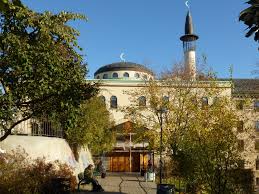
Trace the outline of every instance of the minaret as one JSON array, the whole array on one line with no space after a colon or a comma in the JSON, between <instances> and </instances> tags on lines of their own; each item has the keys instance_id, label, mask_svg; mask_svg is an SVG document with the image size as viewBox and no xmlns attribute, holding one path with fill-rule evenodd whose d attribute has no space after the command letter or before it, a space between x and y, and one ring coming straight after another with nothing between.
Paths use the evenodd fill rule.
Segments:
<instances>
[{"instance_id":1,"label":"minaret","mask_svg":"<svg viewBox=\"0 0 259 194\"><path fill-rule=\"evenodd\" d=\"M193 34L193 29L192 18L189 10L186 17L185 26L185 35L181 36L180 39L183 43L184 56L185 70L186 79L195 80L196 76L196 53L195 55L196 46L195 41L199 38L197 35Z\"/></svg>"}]
</instances>

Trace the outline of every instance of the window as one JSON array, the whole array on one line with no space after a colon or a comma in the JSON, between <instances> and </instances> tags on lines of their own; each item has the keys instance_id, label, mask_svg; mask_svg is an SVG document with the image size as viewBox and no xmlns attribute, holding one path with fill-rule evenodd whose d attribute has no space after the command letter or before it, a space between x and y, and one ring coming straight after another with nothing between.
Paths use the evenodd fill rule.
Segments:
<instances>
[{"instance_id":1,"label":"window","mask_svg":"<svg viewBox=\"0 0 259 194\"><path fill-rule=\"evenodd\" d=\"M145 96L141 96L140 98L139 96L139 106L146 106L146 97Z\"/></svg>"},{"instance_id":2,"label":"window","mask_svg":"<svg viewBox=\"0 0 259 194\"><path fill-rule=\"evenodd\" d=\"M96 78L99 79L100 79L100 78L99 74Z\"/></svg>"},{"instance_id":3,"label":"window","mask_svg":"<svg viewBox=\"0 0 259 194\"><path fill-rule=\"evenodd\" d=\"M238 167L242 169L246 168L245 167L245 160L241 160L239 161L238 162Z\"/></svg>"},{"instance_id":4,"label":"window","mask_svg":"<svg viewBox=\"0 0 259 194\"><path fill-rule=\"evenodd\" d=\"M129 78L129 73L125 72L123 75L124 78Z\"/></svg>"},{"instance_id":5,"label":"window","mask_svg":"<svg viewBox=\"0 0 259 194\"><path fill-rule=\"evenodd\" d=\"M257 158L256 161L256 170L259 170L259 160Z\"/></svg>"},{"instance_id":6,"label":"window","mask_svg":"<svg viewBox=\"0 0 259 194\"><path fill-rule=\"evenodd\" d=\"M256 140L255 141L255 150L259 151L259 139L258 139Z\"/></svg>"},{"instance_id":7,"label":"window","mask_svg":"<svg viewBox=\"0 0 259 194\"><path fill-rule=\"evenodd\" d=\"M116 96L112 96L110 100L110 108L115 108L116 110L117 106L117 97Z\"/></svg>"},{"instance_id":8,"label":"window","mask_svg":"<svg viewBox=\"0 0 259 194\"><path fill-rule=\"evenodd\" d=\"M259 178L257 176L256 179L256 185L259 186Z\"/></svg>"},{"instance_id":9,"label":"window","mask_svg":"<svg viewBox=\"0 0 259 194\"><path fill-rule=\"evenodd\" d=\"M220 101L219 97L214 97L213 104L218 104Z\"/></svg>"},{"instance_id":10,"label":"window","mask_svg":"<svg viewBox=\"0 0 259 194\"><path fill-rule=\"evenodd\" d=\"M167 96L163 96L163 106L167 107L169 102L169 97Z\"/></svg>"},{"instance_id":11,"label":"window","mask_svg":"<svg viewBox=\"0 0 259 194\"><path fill-rule=\"evenodd\" d=\"M108 74L103 74L103 79L108 79Z\"/></svg>"},{"instance_id":12,"label":"window","mask_svg":"<svg viewBox=\"0 0 259 194\"><path fill-rule=\"evenodd\" d=\"M259 121L255 121L255 131L258 132L259 132Z\"/></svg>"},{"instance_id":13,"label":"window","mask_svg":"<svg viewBox=\"0 0 259 194\"><path fill-rule=\"evenodd\" d=\"M244 123L243 121L238 121L237 124L237 130L238 132L242 132L243 131Z\"/></svg>"},{"instance_id":14,"label":"window","mask_svg":"<svg viewBox=\"0 0 259 194\"><path fill-rule=\"evenodd\" d=\"M143 75L143 79L147 80L147 75Z\"/></svg>"},{"instance_id":15,"label":"window","mask_svg":"<svg viewBox=\"0 0 259 194\"><path fill-rule=\"evenodd\" d=\"M141 77L140 76L139 73L135 73L134 77L137 78Z\"/></svg>"},{"instance_id":16,"label":"window","mask_svg":"<svg viewBox=\"0 0 259 194\"><path fill-rule=\"evenodd\" d=\"M100 96L100 100L105 104L106 102L106 98L104 96Z\"/></svg>"},{"instance_id":17,"label":"window","mask_svg":"<svg viewBox=\"0 0 259 194\"><path fill-rule=\"evenodd\" d=\"M240 151L244 151L244 140L238 140L238 150Z\"/></svg>"},{"instance_id":18,"label":"window","mask_svg":"<svg viewBox=\"0 0 259 194\"><path fill-rule=\"evenodd\" d=\"M239 110L243 110L244 106L244 100L237 100L236 103L236 108Z\"/></svg>"},{"instance_id":19,"label":"window","mask_svg":"<svg viewBox=\"0 0 259 194\"><path fill-rule=\"evenodd\" d=\"M167 96L163 96L163 102L168 103L169 101L169 97Z\"/></svg>"},{"instance_id":20,"label":"window","mask_svg":"<svg viewBox=\"0 0 259 194\"><path fill-rule=\"evenodd\" d=\"M259 100L255 100L254 103L254 109L257 111L259 111Z\"/></svg>"},{"instance_id":21,"label":"window","mask_svg":"<svg viewBox=\"0 0 259 194\"><path fill-rule=\"evenodd\" d=\"M116 72L112 74L113 79L114 78L118 78L118 72L117 74Z\"/></svg>"},{"instance_id":22,"label":"window","mask_svg":"<svg viewBox=\"0 0 259 194\"><path fill-rule=\"evenodd\" d=\"M201 101L202 99L202 106L203 108L208 106L208 97L202 97Z\"/></svg>"}]
</instances>

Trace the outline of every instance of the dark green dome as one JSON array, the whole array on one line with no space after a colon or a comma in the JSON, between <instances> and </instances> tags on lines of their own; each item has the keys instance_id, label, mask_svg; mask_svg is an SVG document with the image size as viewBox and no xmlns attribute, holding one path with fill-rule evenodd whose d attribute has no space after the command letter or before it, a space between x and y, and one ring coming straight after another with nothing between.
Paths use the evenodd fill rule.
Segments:
<instances>
[{"instance_id":1,"label":"dark green dome","mask_svg":"<svg viewBox=\"0 0 259 194\"><path fill-rule=\"evenodd\" d=\"M136 63L128 62L116 62L118 63L114 63L103 66L98 69L94 74L94 76L95 76L101 73L112 71L129 71L127 70L141 72L147 73L153 75L152 71L146 67L142 65Z\"/></svg>"}]
</instances>

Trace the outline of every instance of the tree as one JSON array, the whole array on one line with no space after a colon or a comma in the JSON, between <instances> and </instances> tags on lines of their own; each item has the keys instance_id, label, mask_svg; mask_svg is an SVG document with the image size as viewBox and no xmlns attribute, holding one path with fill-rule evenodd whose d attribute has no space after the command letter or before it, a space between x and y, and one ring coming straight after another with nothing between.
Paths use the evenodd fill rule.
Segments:
<instances>
[{"instance_id":1,"label":"tree","mask_svg":"<svg viewBox=\"0 0 259 194\"><path fill-rule=\"evenodd\" d=\"M162 145L163 151L170 155L175 168L173 174L184 179L192 189L192 193L198 190L205 190L210 193L226 193L230 192L235 193L237 188L234 182L234 178L233 172L241 166L242 160L238 150L238 141L237 134L235 129L238 118L234 111L230 97L223 95L225 89L216 81L188 82L190 81L166 79L168 80L152 81L148 82L144 87L130 94L133 101L133 104L125 109L126 114L134 123L138 123L149 128L152 135L150 141L155 142L153 149L158 150L159 146L159 135L161 124L163 124L163 138ZM145 96L149 103L145 106L139 106L138 103L139 96ZM168 110L161 114L162 108ZM210 99L214 99L214 103L209 103ZM158 134L154 136L154 131Z\"/></svg>"},{"instance_id":2,"label":"tree","mask_svg":"<svg viewBox=\"0 0 259 194\"><path fill-rule=\"evenodd\" d=\"M20 7L24 7L23 6L20 0L0 0L0 10L1 12L5 12L16 7L16 6Z\"/></svg>"},{"instance_id":3,"label":"tree","mask_svg":"<svg viewBox=\"0 0 259 194\"><path fill-rule=\"evenodd\" d=\"M80 113L74 127L67 131L68 135L68 140L69 144L75 147L87 145L93 154L99 154L103 152L111 150L115 142L115 135L111 129L114 124L110 114L102 100L98 96L91 99L80 105Z\"/></svg>"},{"instance_id":4,"label":"tree","mask_svg":"<svg viewBox=\"0 0 259 194\"><path fill-rule=\"evenodd\" d=\"M257 43L259 40L259 13L258 15L259 9L259 0L250 0L246 2L251 6L241 11L241 12L239 16L239 20L244 22L244 24L248 26L248 28L247 26L248 31L245 36L248 37L254 35L254 39Z\"/></svg>"},{"instance_id":5,"label":"tree","mask_svg":"<svg viewBox=\"0 0 259 194\"><path fill-rule=\"evenodd\" d=\"M4 140L11 133L13 128L22 122L33 117L41 117L45 115L52 116L59 120L65 130L73 126L76 119L77 111L82 101L90 98L96 94L97 90L96 86L85 81L85 77L87 72L86 64L83 63L82 58L76 51L81 48L77 46L77 37L80 33L66 24L71 20L80 19L86 19L82 15L64 12L57 14L53 14L49 12L37 13L24 6L16 6L8 1L12 8L0 13L0 80L2 92L0 96L0 122L1 134L0 141Z\"/></svg>"}]
</instances>

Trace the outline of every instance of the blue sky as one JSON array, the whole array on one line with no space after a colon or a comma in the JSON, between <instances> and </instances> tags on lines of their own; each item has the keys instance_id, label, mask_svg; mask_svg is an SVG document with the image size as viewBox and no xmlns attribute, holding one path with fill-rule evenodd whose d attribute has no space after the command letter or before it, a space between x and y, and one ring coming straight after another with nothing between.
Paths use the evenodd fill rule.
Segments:
<instances>
[{"instance_id":1,"label":"blue sky","mask_svg":"<svg viewBox=\"0 0 259 194\"><path fill-rule=\"evenodd\" d=\"M157 73L171 68L173 64L183 60L183 53L182 44L179 38L184 33L184 23L187 10L184 0L36 0L23 0L24 4L34 10L41 12L47 10L56 13L63 10L85 14L88 18L88 22L80 21L71 22L71 25L80 31L79 44L84 50L80 53L84 55L89 67L89 77L92 78L95 71L100 67L107 64L120 61L119 55L124 51L126 60L146 65ZM190 0L189 2L193 19L195 32L200 38L197 42L197 57L201 58L202 55L206 55L208 63L217 74L221 78L229 77L229 67L232 63L234 71L233 74L235 78L251 78L256 76L250 73L257 68L256 65L259 61L258 43L254 42L252 38L245 38L245 25L238 21L238 16L240 11L247 7L245 1L229 0L206 1L204 0Z\"/></svg>"}]
</instances>

